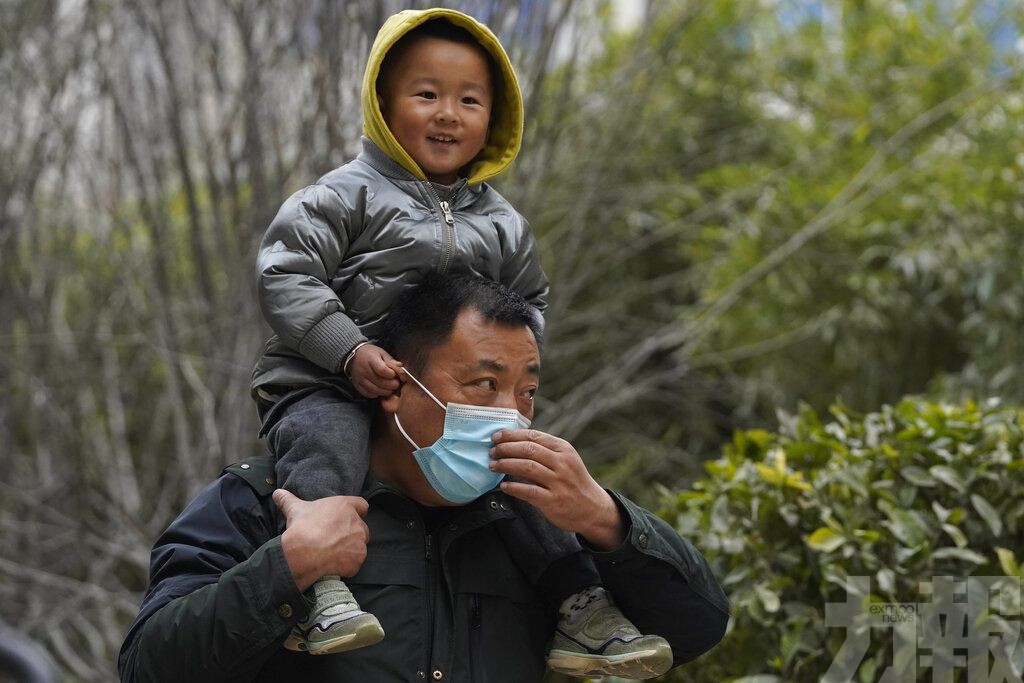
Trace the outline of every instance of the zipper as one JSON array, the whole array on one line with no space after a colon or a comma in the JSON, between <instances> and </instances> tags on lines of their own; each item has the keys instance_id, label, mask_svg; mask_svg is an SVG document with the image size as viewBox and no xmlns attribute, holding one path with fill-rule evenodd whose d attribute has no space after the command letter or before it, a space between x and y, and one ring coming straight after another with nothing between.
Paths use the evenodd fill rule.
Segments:
<instances>
[{"instance_id":1,"label":"zipper","mask_svg":"<svg viewBox=\"0 0 1024 683\"><path fill-rule=\"evenodd\" d=\"M480 598L480 594L471 594L470 636L469 661L469 666L470 680L476 681L477 677L475 661L477 654L481 652L481 628L482 622Z\"/></svg>"},{"instance_id":2,"label":"zipper","mask_svg":"<svg viewBox=\"0 0 1024 683\"><path fill-rule=\"evenodd\" d=\"M471 629L475 630L480 628L482 624L481 607L479 594L471 594L471 614L470 625Z\"/></svg>"},{"instance_id":3,"label":"zipper","mask_svg":"<svg viewBox=\"0 0 1024 683\"><path fill-rule=\"evenodd\" d=\"M425 622L426 632L425 641L427 645L425 652L426 661L424 663L423 671L428 672L432 671L431 664L433 656L433 642L434 618L433 599L434 567L432 545L433 533L427 533L425 537L425 548L426 570L427 577L425 594L426 606L426 618Z\"/></svg>"},{"instance_id":4,"label":"zipper","mask_svg":"<svg viewBox=\"0 0 1024 683\"><path fill-rule=\"evenodd\" d=\"M453 250L454 234L454 217L450 203L446 200L441 200L437 192L429 181L425 181L426 185L430 194L436 202L443 216L446 227L446 244L445 257L439 272L446 273L450 262Z\"/></svg>"}]
</instances>

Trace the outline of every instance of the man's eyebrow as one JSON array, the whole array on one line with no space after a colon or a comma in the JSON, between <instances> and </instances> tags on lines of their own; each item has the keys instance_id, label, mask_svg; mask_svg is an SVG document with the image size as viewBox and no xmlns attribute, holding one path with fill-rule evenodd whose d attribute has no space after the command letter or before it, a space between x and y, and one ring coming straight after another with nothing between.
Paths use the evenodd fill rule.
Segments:
<instances>
[{"instance_id":1,"label":"man's eyebrow","mask_svg":"<svg viewBox=\"0 0 1024 683\"><path fill-rule=\"evenodd\" d=\"M481 359L474 365L478 369L484 369L499 373L504 372L509 368L503 363L495 359ZM534 375L539 375L540 369L539 363L529 363L526 367L527 372Z\"/></svg>"},{"instance_id":2,"label":"man's eyebrow","mask_svg":"<svg viewBox=\"0 0 1024 683\"><path fill-rule=\"evenodd\" d=\"M475 365L476 368L490 370L494 372L503 372L508 369L504 364L497 360L493 359L480 359Z\"/></svg>"}]
</instances>

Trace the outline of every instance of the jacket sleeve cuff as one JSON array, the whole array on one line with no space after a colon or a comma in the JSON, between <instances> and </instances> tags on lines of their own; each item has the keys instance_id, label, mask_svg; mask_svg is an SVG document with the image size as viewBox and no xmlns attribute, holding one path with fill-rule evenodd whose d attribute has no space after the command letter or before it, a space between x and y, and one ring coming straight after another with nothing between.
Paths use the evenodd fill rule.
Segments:
<instances>
[{"instance_id":1,"label":"jacket sleeve cuff","mask_svg":"<svg viewBox=\"0 0 1024 683\"><path fill-rule=\"evenodd\" d=\"M645 510L619 493L609 490L623 515L627 531L623 543L617 548L607 552L591 551L599 572L603 573L607 570L617 572L643 571L652 558L668 564L685 579L692 589L724 612L728 614L728 601L706 561L690 543L682 539L675 530L657 516Z\"/></svg>"},{"instance_id":2,"label":"jacket sleeve cuff","mask_svg":"<svg viewBox=\"0 0 1024 683\"><path fill-rule=\"evenodd\" d=\"M298 588L291 573L282 545L281 537L277 536L260 547L250 558L251 564L258 568L259 576L253 577L251 584L261 588L253 591L256 603L263 614L272 615L271 622L275 620L279 621L282 629L287 630L305 619L312 607L311 603Z\"/></svg>"},{"instance_id":3,"label":"jacket sleeve cuff","mask_svg":"<svg viewBox=\"0 0 1024 683\"><path fill-rule=\"evenodd\" d=\"M338 373L346 356L356 344L366 340L359 328L348 316L340 312L335 312L328 315L310 329L299 344L299 352L311 361L332 372Z\"/></svg>"},{"instance_id":4,"label":"jacket sleeve cuff","mask_svg":"<svg viewBox=\"0 0 1024 683\"><path fill-rule=\"evenodd\" d=\"M617 548L606 551L597 550L592 546L581 536L577 535L580 544L594 557L595 561L615 565L619 564L625 559L636 552L633 540L635 535L633 531L635 526L634 514L624 504L625 499L621 497L614 491L607 489L622 516L625 535L623 541Z\"/></svg>"},{"instance_id":5,"label":"jacket sleeve cuff","mask_svg":"<svg viewBox=\"0 0 1024 683\"><path fill-rule=\"evenodd\" d=\"M608 490L623 516L625 531L625 538L619 547L609 551L599 551L588 548L598 564L621 566L632 561L642 561L649 555L670 563L685 573L690 569L682 558L664 543L663 534L655 529L646 511L616 491Z\"/></svg>"}]
</instances>

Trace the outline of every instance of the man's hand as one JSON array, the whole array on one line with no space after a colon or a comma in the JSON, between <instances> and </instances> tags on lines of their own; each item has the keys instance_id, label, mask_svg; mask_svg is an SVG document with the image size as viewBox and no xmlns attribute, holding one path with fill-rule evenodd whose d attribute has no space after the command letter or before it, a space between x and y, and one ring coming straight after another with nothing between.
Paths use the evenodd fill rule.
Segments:
<instances>
[{"instance_id":1,"label":"man's hand","mask_svg":"<svg viewBox=\"0 0 1024 683\"><path fill-rule=\"evenodd\" d=\"M384 349L372 344L364 344L356 350L348 369L349 375L355 388L365 397L370 399L388 396L396 392L401 384L398 373L404 365L392 357Z\"/></svg>"},{"instance_id":2,"label":"man's hand","mask_svg":"<svg viewBox=\"0 0 1024 683\"><path fill-rule=\"evenodd\" d=\"M580 534L590 545L599 550L611 550L621 545L625 535L625 527L617 506L609 494L593 479L578 453L567 441L539 431L530 429L507 429L494 433L491 470L523 479L527 482L502 481L501 490L535 506L554 525L564 530Z\"/></svg>"},{"instance_id":3,"label":"man's hand","mask_svg":"<svg viewBox=\"0 0 1024 683\"><path fill-rule=\"evenodd\" d=\"M324 575L352 576L358 571L366 557L369 530L363 519L368 510L368 503L362 497L336 496L305 502L282 488L273 492L273 499L286 518L287 526L282 538L282 547L297 587L303 591Z\"/></svg>"}]
</instances>

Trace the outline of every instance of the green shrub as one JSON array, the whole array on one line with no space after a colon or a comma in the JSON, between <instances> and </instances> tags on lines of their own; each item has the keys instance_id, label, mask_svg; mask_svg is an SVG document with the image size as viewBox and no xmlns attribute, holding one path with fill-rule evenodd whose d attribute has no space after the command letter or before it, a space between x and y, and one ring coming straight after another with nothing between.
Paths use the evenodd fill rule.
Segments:
<instances>
[{"instance_id":1,"label":"green shrub","mask_svg":"<svg viewBox=\"0 0 1024 683\"><path fill-rule=\"evenodd\" d=\"M721 682L749 677L757 681L819 681L846 637L845 628L825 628L825 603L846 601L846 576L870 576L872 593L864 599L880 602L921 602L918 584L935 576L1021 576L1016 557L1024 556L1024 411L991 401L985 404L945 405L910 398L875 414L853 415L843 406L833 406L828 423L806 407L793 417L783 417L779 434L758 430L738 432L720 459L706 463L707 477L672 498L663 515L705 553L730 596L733 616L728 635L714 651L676 674L674 680ZM891 661L890 635L877 630L857 676L874 682ZM918 668L922 680L930 680L930 668Z\"/></svg>"}]
</instances>

